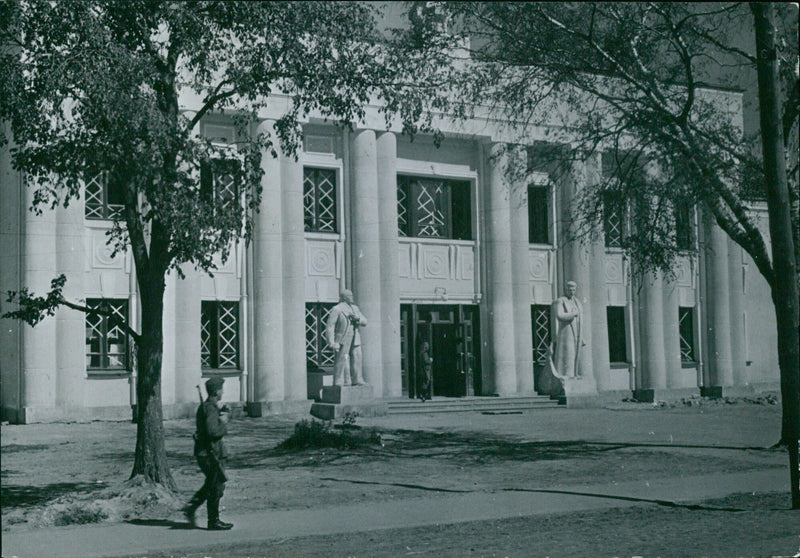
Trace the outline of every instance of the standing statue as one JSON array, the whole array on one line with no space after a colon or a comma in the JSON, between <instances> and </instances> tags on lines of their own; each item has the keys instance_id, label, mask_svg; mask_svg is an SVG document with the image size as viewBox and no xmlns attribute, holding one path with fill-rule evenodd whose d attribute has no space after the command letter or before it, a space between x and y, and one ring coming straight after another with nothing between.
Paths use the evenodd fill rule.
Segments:
<instances>
[{"instance_id":1,"label":"standing statue","mask_svg":"<svg viewBox=\"0 0 800 558\"><path fill-rule=\"evenodd\" d=\"M361 339L358 329L367 325L367 320L357 306L353 304L353 293L349 290L343 290L340 294L340 301L331 311L328 318L326 330L327 342L335 352L334 369L334 385L365 385L362 373L362 362Z\"/></svg>"},{"instance_id":2,"label":"standing statue","mask_svg":"<svg viewBox=\"0 0 800 558\"><path fill-rule=\"evenodd\" d=\"M566 286L566 295L557 299L553 304L553 308L558 324L558 330L555 344L554 359L555 372L561 377L573 377L582 375L579 366L579 353L584 343L582 337L582 306L575 294L577 290L577 284L573 281L567 281Z\"/></svg>"}]
</instances>

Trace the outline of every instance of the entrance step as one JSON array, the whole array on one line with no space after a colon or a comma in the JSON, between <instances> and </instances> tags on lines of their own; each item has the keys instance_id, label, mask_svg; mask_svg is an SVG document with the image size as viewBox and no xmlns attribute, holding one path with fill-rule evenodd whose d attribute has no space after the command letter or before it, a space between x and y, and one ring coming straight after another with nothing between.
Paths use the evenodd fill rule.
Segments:
<instances>
[{"instance_id":1,"label":"entrance step","mask_svg":"<svg viewBox=\"0 0 800 558\"><path fill-rule=\"evenodd\" d=\"M453 412L489 412L498 414L524 411L529 410L558 408L561 402L544 395L535 395L531 396L497 397L466 397L458 398L436 397L423 403L419 400L406 398L386 399L388 406L388 414L419 414Z\"/></svg>"}]
</instances>

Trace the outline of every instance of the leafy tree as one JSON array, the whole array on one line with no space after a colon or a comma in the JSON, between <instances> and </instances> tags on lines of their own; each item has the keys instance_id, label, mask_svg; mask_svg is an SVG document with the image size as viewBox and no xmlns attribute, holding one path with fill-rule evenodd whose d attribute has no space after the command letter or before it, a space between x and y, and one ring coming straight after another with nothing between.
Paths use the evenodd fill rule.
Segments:
<instances>
[{"instance_id":1,"label":"leafy tree","mask_svg":"<svg viewBox=\"0 0 800 558\"><path fill-rule=\"evenodd\" d=\"M442 92L454 114L467 119L485 109L516 126L523 135L534 126L549 125L552 143L561 144L564 164L552 172L567 171L573 160L602 151L615 172L582 190L574 207L571 234L584 240L602 231L603 204L615 198L629 207L631 225L620 242L641 273L658 270L670 272L683 247L675 231L676 209L698 205L750 256L769 285L776 312L783 412L782 442L788 445L791 477L792 508L800 508L798 469L798 434L800 430L800 375L798 371L798 197L797 136L800 95L797 71L797 7L789 4L694 3L561 3L473 2L439 4L433 9L416 9L417 37L445 24L455 37L470 38L469 56L456 59L445 69L451 88ZM763 158L753 151L753 139L744 135L736 110L713 85L757 70ZM770 228L768 240L759 230L747 205L754 194L767 200ZM741 32L749 27L758 47L742 45ZM423 41L423 47L442 54L441 41ZM774 9L782 12L776 39Z\"/></svg>"},{"instance_id":2,"label":"leafy tree","mask_svg":"<svg viewBox=\"0 0 800 558\"><path fill-rule=\"evenodd\" d=\"M251 239L253 212L259 209L262 153L277 157L278 141L284 152L293 154L300 143L301 123L312 111L343 126L363 118L368 101L383 100L387 120L400 115L408 132L427 126L418 107L423 88L408 85L410 70L419 58L397 49L379 33L375 8L368 3L332 2L154 2L142 0L75 0L68 2L16 0L0 3L0 118L10 130L12 162L35 193L32 210L38 214L80 197L84 181L105 172L110 187L124 193L124 206L108 236L116 253L131 248L141 299L142 331L121 324L135 341L137 360L137 440L132 474L175 488L166 459L162 428L161 381L165 276L186 263L211 273L217 253L224 263L232 242ZM22 319L32 326L62 305L89 312L104 313L63 297L64 277L53 278L51 293L39 297L25 289L9 296L21 306L3 317ZM199 122L210 113L226 113L236 126L236 151L220 147L198 134ZM241 200L207 193L200 169L218 159L229 160L227 171L235 177ZM273 93L289 99L273 133L252 134ZM191 112L180 107L183 95L200 99Z\"/></svg>"}]
</instances>

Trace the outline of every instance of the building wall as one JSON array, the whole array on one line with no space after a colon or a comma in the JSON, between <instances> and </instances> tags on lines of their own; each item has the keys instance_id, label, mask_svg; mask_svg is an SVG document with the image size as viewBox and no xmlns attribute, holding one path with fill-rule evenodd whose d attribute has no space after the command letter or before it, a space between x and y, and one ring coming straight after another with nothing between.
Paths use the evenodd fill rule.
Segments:
<instances>
[{"instance_id":1,"label":"building wall","mask_svg":"<svg viewBox=\"0 0 800 558\"><path fill-rule=\"evenodd\" d=\"M424 136L411 141L394 133L363 129L351 133L314 123L306 128L306 148L299 159L264 157L264 198L250 249L237 244L212 278L185 265L183 280L172 272L166 281L162 397L168 417L190 412L197 397L196 387L213 373L200 363L201 307L204 300L235 303L239 313L239 369L226 371L225 400L247 402L253 414L302 409L308 402L304 319L306 304L335 302L342 287L351 288L371 324L364 330L365 373L379 397L397 397L401 394L399 312L401 303L479 305L484 394L518 395L533 392L531 305L549 305L562 293L565 280L577 280L583 306L586 347L582 362L581 397L631 391L650 397L699 392L701 387L723 389L777 386L778 376L773 310L767 287L749 257L701 219L698 234L701 256L681 260L675 277L655 276L642 285L631 282L629 264L621 253L597 243L585 247L565 242L570 201L578 190L597 179L598 161L577 161L569 179L553 184L544 172L534 178L551 190L551 243L528 245L527 186L505 174L502 159L517 156L500 148L491 134L449 138L439 150ZM69 276L67 293L71 299L112 298L128 300L131 323L140 326L135 271L129 252L112 256L104 241L108 222L85 219L83 201L38 217L22 210L30 200L5 151L0 154L0 255L0 289L13 291L23 284L38 293L46 291L51 278L61 271ZM0 340L3 409L6 417L25 422L82 417L129 418L135 373L96 375L86 371L83 314L63 308L33 329L4 319ZM397 174L468 181L472 207L472 241L397 237ZM331 169L336 174L339 227L335 233L303 232L303 167ZM609 363L606 306L624 306L628 362L620 366ZM698 365L685 366L679 356L678 307L693 307ZM215 135L228 124L217 116L208 122ZM766 235L765 210L757 209Z\"/></svg>"}]
</instances>

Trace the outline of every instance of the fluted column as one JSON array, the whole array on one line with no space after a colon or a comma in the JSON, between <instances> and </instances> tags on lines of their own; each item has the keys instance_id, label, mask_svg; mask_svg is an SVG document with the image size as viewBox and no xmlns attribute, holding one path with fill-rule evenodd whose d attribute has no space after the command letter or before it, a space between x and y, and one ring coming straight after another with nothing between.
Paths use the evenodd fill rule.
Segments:
<instances>
[{"instance_id":1,"label":"fluted column","mask_svg":"<svg viewBox=\"0 0 800 558\"><path fill-rule=\"evenodd\" d=\"M706 230L706 259L707 303L708 313L706 322L710 350L708 356L708 377L707 388L719 388L732 385L733 376L732 361L729 277L728 246L726 235L707 214L705 222Z\"/></svg>"},{"instance_id":2,"label":"fluted column","mask_svg":"<svg viewBox=\"0 0 800 558\"><path fill-rule=\"evenodd\" d=\"M591 249L578 239L576 233L579 215L573 215L573 203L580 189L585 186L587 178L587 168L585 163L581 161L575 163L570 173L563 177L560 187L561 193L561 207L559 235L562 241L559 247L564 272L558 286L559 297L565 295L565 286L568 281L575 281L578 286L576 295L583 307L581 329L582 345L579 349L578 358L578 374L588 382L594 382L592 354L595 349L592 332L593 312L591 301L592 282L591 273ZM601 339L597 343L607 343L607 339Z\"/></svg>"},{"instance_id":3,"label":"fluted column","mask_svg":"<svg viewBox=\"0 0 800 558\"><path fill-rule=\"evenodd\" d=\"M262 198L259 211L254 215L253 266L253 348L254 360L252 368L253 380L253 392L250 396L252 402L282 401L284 395L283 354L284 343L283 320L283 245L281 237L282 225L280 162L265 149L262 153L261 167L264 172L261 180ZM273 134L273 121L265 121L258 128L258 134Z\"/></svg>"},{"instance_id":4,"label":"fluted column","mask_svg":"<svg viewBox=\"0 0 800 558\"><path fill-rule=\"evenodd\" d=\"M663 278L661 272L647 272L642 279L639 300L639 324L641 352L640 371L641 384L640 389L647 390L665 389L666 385L666 362L664 346L664 331Z\"/></svg>"},{"instance_id":5,"label":"fluted column","mask_svg":"<svg viewBox=\"0 0 800 558\"><path fill-rule=\"evenodd\" d=\"M57 378L57 405L68 407L83 406L86 374L86 353L78 348L85 347L85 313L62 306L56 313L56 329L57 345L55 351L58 356L56 372ZM64 274L67 279L63 294L66 299L77 303L84 299L85 253L84 198L70 200L70 207L56 209L57 235L55 246L58 272Z\"/></svg>"},{"instance_id":6,"label":"fluted column","mask_svg":"<svg viewBox=\"0 0 800 558\"><path fill-rule=\"evenodd\" d=\"M742 251L741 247L728 237L729 292L731 348L732 366L732 383L736 386L745 386L749 381L746 362L746 342L744 328L744 303Z\"/></svg>"},{"instance_id":7,"label":"fluted column","mask_svg":"<svg viewBox=\"0 0 800 558\"><path fill-rule=\"evenodd\" d=\"M489 151L488 165L489 183L486 189L485 210L486 239L484 244L487 264L486 283L490 352L494 374L493 383L495 393L501 395L513 394L517 388L515 335L514 330L514 299L509 195L510 187L506 176L507 155L503 146L499 144L493 144Z\"/></svg>"},{"instance_id":8,"label":"fluted column","mask_svg":"<svg viewBox=\"0 0 800 558\"><path fill-rule=\"evenodd\" d=\"M587 286L589 303L591 338L594 342L586 347L591 354L592 362L592 373L599 391L611 389L610 380L610 362L608 338L607 310L608 292L606 281L605 263L606 255L605 243L601 233L598 238L591 241L589 249L589 282ZM584 164L584 175L587 183L593 186L601 182L601 161L599 153L587 158Z\"/></svg>"},{"instance_id":9,"label":"fluted column","mask_svg":"<svg viewBox=\"0 0 800 558\"><path fill-rule=\"evenodd\" d=\"M22 257L24 246L22 245L24 220L27 213L25 205L25 195L19 173L12 168L10 148L14 146L10 131L10 126L4 122L0 122L0 132L11 141L0 147L0 187L2 187L2 203L0 203L0 291L17 290L20 286L24 277ZM2 406L9 410L22 408L22 374L24 366L20 352L24 324L20 320L0 319L0 372L2 372ZM6 311L7 305L2 301L2 312Z\"/></svg>"},{"instance_id":10,"label":"fluted column","mask_svg":"<svg viewBox=\"0 0 800 558\"><path fill-rule=\"evenodd\" d=\"M304 400L308 398L307 389L306 356L305 347L305 252L303 198L303 182L302 165L289 157L282 157L280 165L283 244L283 309L284 339L288 341L284 349L285 390L284 400Z\"/></svg>"},{"instance_id":11,"label":"fluted column","mask_svg":"<svg viewBox=\"0 0 800 558\"><path fill-rule=\"evenodd\" d=\"M373 130L361 130L354 135L351 153L352 157L352 191L351 204L352 212L353 290L356 303L369 322L368 326L361 329L364 380L372 386L375 395L383 394L383 372L381 308L381 268L377 157L376 138Z\"/></svg>"},{"instance_id":12,"label":"fluted column","mask_svg":"<svg viewBox=\"0 0 800 558\"><path fill-rule=\"evenodd\" d=\"M175 346L174 399L175 403L189 403L197 400L197 394L195 386L200 383L202 377L201 368L201 274L190 264L183 264L182 269L184 276L182 280L176 273L175 282L175 297L174 324Z\"/></svg>"},{"instance_id":13,"label":"fluted column","mask_svg":"<svg viewBox=\"0 0 800 558\"><path fill-rule=\"evenodd\" d=\"M398 234L396 150L396 137L392 132L386 132L376 139L377 159L380 242L381 319L383 371L383 395L387 397L398 397L402 395L400 340L400 305L398 259Z\"/></svg>"},{"instance_id":14,"label":"fluted column","mask_svg":"<svg viewBox=\"0 0 800 558\"><path fill-rule=\"evenodd\" d=\"M516 372L516 393L529 393L533 391L533 362L531 316L532 290L530 276L529 233L527 183L520 182L512 185L508 198L510 202L510 237L514 333ZM513 150L514 164L523 166L527 163L524 150Z\"/></svg>"},{"instance_id":15,"label":"fluted column","mask_svg":"<svg viewBox=\"0 0 800 558\"><path fill-rule=\"evenodd\" d=\"M666 375L666 388L672 388L685 387L681 381L682 371L680 348L679 321L679 292L676 282L663 279L663 286L662 300L663 310L664 346Z\"/></svg>"},{"instance_id":16,"label":"fluted column","mask_svg":"<svg viewBox=\"0 0 800 558\"><path fill-rule=\"evenodd\" d=\"M23 401L21 407L54 407L56 402L56 371L57 363L56 342L57 321L55 317L46 317L34 328L23 326L23 370L24 374ZM26 210L24 220L24 244L22 284L38 295L42 295L50 291L50 282L56 275L57 267L56 244L56 212L44 207L42 214L37 216L32 212ZM32 205L35 188L28 186L25 190L25 206L27 210ZM86 343L81 343L78 347L84 347ZM80 329L85 332L85 326Z\"/></svg>"}]
</instances>

